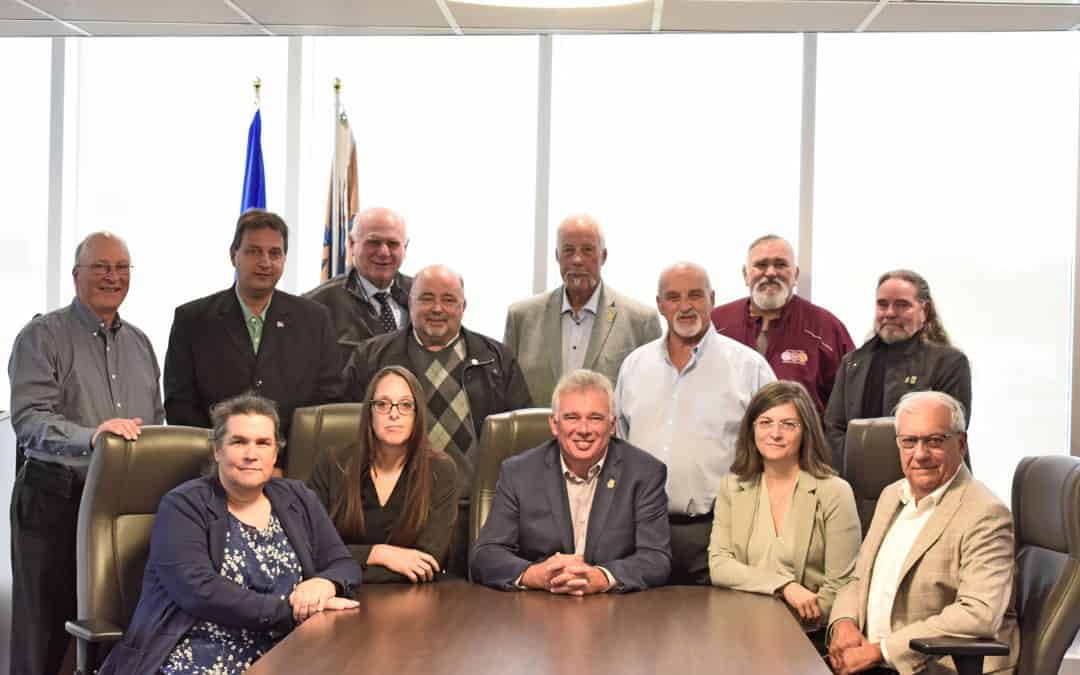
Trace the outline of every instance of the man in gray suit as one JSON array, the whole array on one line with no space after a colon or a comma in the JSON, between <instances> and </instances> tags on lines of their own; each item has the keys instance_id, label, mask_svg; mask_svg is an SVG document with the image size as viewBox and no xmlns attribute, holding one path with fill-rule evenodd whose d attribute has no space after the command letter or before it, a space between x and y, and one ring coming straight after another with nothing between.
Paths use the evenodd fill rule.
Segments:
<instances>
[{"instance_id":1,"label":"man in gray suit","mask_svg":"<svg viewBox=\"0 0 1080 675\"><path fill-rule=\"evenodd\" d=\"M598 222L589 215L580 214L567 217L558 227L556 257L564 284L553 291L540 294L514 304L509 308L503 342L521 365L533 400L539 403L550 401L556 383L562 374L583 368L602 373L614 382L623 360L631 351L662 336L660 324L655 310L621 295L601 280L601 268L607 257L604 235Z\"/></svg>"}]
</instances>

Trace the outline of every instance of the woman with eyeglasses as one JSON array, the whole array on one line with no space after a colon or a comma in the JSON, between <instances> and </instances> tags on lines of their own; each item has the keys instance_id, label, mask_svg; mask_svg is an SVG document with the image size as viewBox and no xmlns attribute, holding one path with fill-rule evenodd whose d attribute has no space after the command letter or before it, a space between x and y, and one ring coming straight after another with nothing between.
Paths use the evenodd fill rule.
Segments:
<instances>
[{"instance_id":1,"label":"woman with eyeglasses","mask_svg":"<svg viewBox=\"0 0 1080 675\"><path fill-rule=\"evenodd\" d=\"M377 372L368 385L356 443L346 448L325 450L318 459L309 484L320 499L356 561L362 565L364 583L397 582L419 583L436 580L446 556L457 510L456 465L448 455L432 450L427 443L426 408L421 385L407 369L392 365Z\"/></svg>"},{"instance_id":2,"label":"woman with eyeglasses","mask_svg":"<svg viewBox=\"0 0 1080 675\"><path fill-rule=\"evenodd\" d=\"M709 555L711 581L716 586L779 596L790 606L820 650L824 648L824 631L836 592L849 580L862 536L852 488L835 474L827 459L829 452L814 403L805 388L797 382L777 381L760 388L751 400L740 425L731 472L721 482L715 503Z\"/></svg>"}]
</instances>

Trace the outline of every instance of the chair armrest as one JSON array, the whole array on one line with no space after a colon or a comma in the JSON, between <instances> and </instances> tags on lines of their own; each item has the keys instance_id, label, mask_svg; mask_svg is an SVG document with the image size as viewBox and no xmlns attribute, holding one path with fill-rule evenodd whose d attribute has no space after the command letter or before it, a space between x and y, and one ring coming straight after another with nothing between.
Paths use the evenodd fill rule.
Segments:
<instances>
[{"instance_id":1,"label":"chair armrest","mask_svg":"<svg viewBox=\"0 0 1080 675\"><path fill-rule=\"evenodd\" d=\"M1010 650L1009 645L1000 641L981 638L961 638L940 637L936 638L924 638L912 639L909 644L911 649L924 654L936 656L1003 656L1008 654Z\"/></svg>"},{"instance_id":2,"label":"chair armrest","mask_svg":"<svg viewBox=\"0 0 1080 675\"><path fill-rule=\"evenodd\" d=\"M109 644L117 642L123 638L124 633L122 629L107 621L95 619L87 619L76 621L66 621L65 626L67 633L80 640L92 643L105 643Z\"/></svg>"}]
</instances>

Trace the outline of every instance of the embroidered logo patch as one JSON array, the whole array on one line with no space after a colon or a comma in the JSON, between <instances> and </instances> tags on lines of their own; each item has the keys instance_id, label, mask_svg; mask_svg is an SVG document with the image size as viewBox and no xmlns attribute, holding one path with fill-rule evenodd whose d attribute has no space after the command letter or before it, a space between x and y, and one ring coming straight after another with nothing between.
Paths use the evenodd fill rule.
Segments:
<instances>
[{"instance_id":1,"label":"embroidered logo patch","mask_svg":"<svg viewBox=\"0 0 1080 675\"><path fill-rule=\"evenodd\" d=\"M790 349L781 353L781 362L787 364L806 365L809 359L807 354L804 350Z\"/></svg>"}]
</instances>

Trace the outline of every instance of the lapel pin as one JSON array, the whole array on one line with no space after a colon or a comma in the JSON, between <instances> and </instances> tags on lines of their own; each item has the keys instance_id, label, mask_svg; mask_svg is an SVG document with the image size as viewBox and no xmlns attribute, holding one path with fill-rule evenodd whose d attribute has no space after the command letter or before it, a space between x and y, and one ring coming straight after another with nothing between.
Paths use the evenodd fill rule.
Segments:
<instances>
[{"instance_id":1,"label":"lapel pin","mask_svg":"<svg viewBox=\"0 0 1080 675\"><path fill-rule=\"evenodd\" d=\"M615 318L616 312L614 307L609 306L607 312L607 322L613 322Z\"/></svg>"},{"instance_id":2,"label":"lapel pin","mask_svg":"<svg viewBox=\"0 0 1080 675\"><path fill-rule=\"evenodd\" d=\"M616 482L614 478L609 478L608 482L607 483L607 487L608 489L612 489L616 486Z\"/></svg>"},{"instance_id":3,"label":"lapel pin","mask_svg":"<svg viewBox=\"0 0 1080 675\"><path fill-rule=\"evenodd\" d=\"M279 320L279 321L276 322L276 326L279 328L284 328L285 326L284 322L283 322Z\"/></svg>"},{"instance_id":4,"label":"lapel pin","mask_svg":"<svg viewBox=\"0 0 1080 675\"><path fill-rule=\"evenodd\" d=\"M917 382L918 377L913 375L906 378L905 379L905 383L909 385L915 385Z\"/></svg>"}]
</instances>

